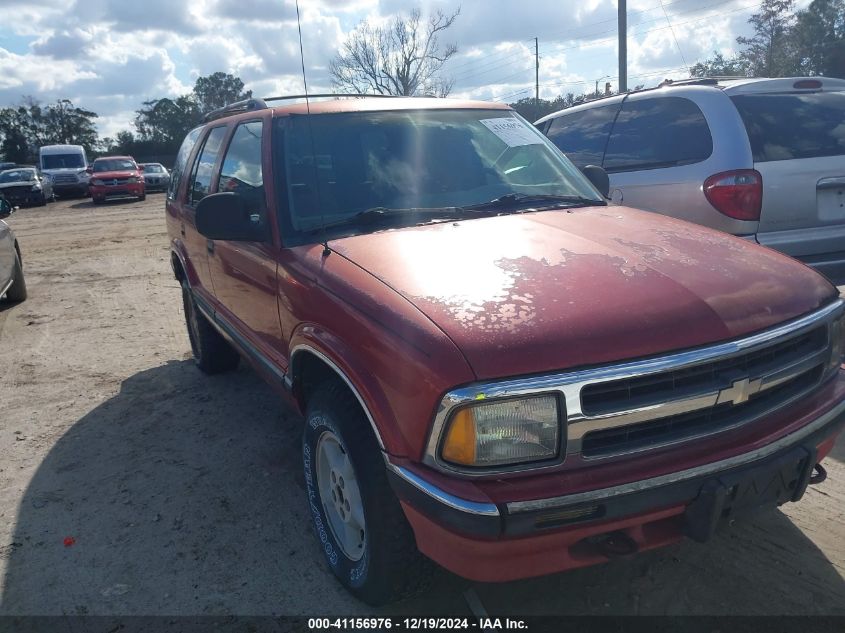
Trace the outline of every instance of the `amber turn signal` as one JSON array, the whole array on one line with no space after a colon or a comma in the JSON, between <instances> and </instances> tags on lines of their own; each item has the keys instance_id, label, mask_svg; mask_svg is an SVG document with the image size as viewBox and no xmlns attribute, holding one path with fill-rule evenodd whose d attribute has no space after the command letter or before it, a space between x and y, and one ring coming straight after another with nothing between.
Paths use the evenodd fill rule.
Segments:
<instances>
[{"instance_id":1,"label":"amber turn signal","mask_svg":"<svg viewBox=\"0 0 845 633\"><path fill-rule=\"evenodd\" d=\"M472 465L476 462L476 450L477 442L474 416L471 408L467 407L459 411L454 415L444 442L442 452L443 458L455 464Z\"/></svg>"}]
</instances>

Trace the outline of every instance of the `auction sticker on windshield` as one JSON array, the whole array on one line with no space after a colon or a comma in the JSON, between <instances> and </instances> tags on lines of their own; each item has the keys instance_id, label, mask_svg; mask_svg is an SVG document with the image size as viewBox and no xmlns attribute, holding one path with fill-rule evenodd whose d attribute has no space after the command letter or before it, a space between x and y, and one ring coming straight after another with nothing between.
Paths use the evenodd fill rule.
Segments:
<instances>
[{"instance_id":1,"label":"auction sticker on windshield","mask_svg":"<svg viewBox=\"0 0 845 633\"><path fill-rule=\"evenodd\" d=\"M543 142L533 130L522 124L516 118L501 118L483 119L479 121L495 134L510 147L515 147L533 144L542 144Z\"/></svg>"}]
</instances>

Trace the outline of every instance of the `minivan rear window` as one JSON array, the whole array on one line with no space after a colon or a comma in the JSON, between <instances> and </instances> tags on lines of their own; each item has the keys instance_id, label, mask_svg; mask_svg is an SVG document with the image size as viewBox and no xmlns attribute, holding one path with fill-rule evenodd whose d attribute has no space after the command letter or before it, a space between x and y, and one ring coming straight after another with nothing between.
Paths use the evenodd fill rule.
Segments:
<instances>
[{"instance_id":1,"label":"minivan rear window","mask_svg":"<svg viewBox=\"0 0 845 633\"><path fill-rule=\"evenodd\" d=\"M626 101L616 120L608 142L603 165L608 172L643 170L692 164L705 160L712 154L713 145L709 126L699 107L689 99L678 97L660 97Z\"/></svg>"},{"instance_id":2,"label":"minivan rear window","mask_svg":"<svg viewBox=\"0 0 845 633\"><path fill-rule=\"evenodd\" d=\"M748 133L754 161L761 162L845 155L845 92L819 92L813 93L763 94L736 95L731 98L740 113Z\"/></svg>"},{"instance_id":3,"label":"minivan rear window","mask_svg":"<svg viewBox=\"0 0 845 633\"><path fill-rule=\"evenodd\" d=\"M553 119L546 133L550 140L565 153L568 158L579 168L590 164L601 165L604 152L614 119L619 109L619 103L611 105L599 106L561 115Z\"/></svg>"}]
</instances>

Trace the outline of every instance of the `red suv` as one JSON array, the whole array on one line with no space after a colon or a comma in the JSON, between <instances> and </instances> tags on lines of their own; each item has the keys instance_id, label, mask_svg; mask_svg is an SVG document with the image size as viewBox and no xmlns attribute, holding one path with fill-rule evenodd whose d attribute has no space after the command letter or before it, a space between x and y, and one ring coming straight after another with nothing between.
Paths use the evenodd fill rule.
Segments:
<instances>
[{"instance_id":1,"label":"red suv","mask_svg":"<svg viewBox=\"0 0 845 633\"><path fill-rule=\"evenodd\" d=\"M86 171L90 174L89 189L93 202L98 205L108 199L134 197L141 201L145 200L145 183L142 175L143 167L139 166L131 156L110 156L96 159Z\"/></svg>"},{"instance_id":2,"label":"red suv","mask_svg":"<svg viewBox=\"0 0 845 633\"><path fill-rule=\"evenodd\" d=\"M598 167L581 173L543 135L506 106L483 102L401 98L337 100L273 107L256 98L210 114L205 124L189 133L179 152L166 198L174 275L181 283L190 343L199 368L208 373L231 370L242 356L303 415L302 463L312 524L327 563L346 588L373 605L401 597L425 582L430 559L462 576L481 581L501 581L565 570L668 544L686 535L704 542L719 525L753 508L796 501L826 474L820 462L830 450L845 418L844 309L836 289L822 276L785 255L703 227L605 202L607 178Z\"/></svg>"}]
</instances>

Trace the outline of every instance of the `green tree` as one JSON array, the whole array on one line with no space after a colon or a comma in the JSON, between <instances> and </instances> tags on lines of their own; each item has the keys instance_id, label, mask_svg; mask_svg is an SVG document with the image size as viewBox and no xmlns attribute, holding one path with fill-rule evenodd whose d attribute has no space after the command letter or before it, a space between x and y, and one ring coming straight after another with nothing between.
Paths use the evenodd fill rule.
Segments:
<instances>
[{"instance_id":1,"label":"green tree","mask_svg":"<svg viewBox=\"0 0 845 633\"><path fill-rule=\"evenodd\" d=\"M821 75L833 77L845 78L845 0L814 0L805 10L798 13L793 30L794 44L797 50L799 75Z\"/></svg>"},{"instance_id":2,"label":"green tree","mask_svg":"<svg viewBox=\"0 0 845 633\"><path fill-rule=\"evenodd\" d=\"M206 113L225 106L231 103L253 97L251 90L244 91L244 83L240 78L223 72L216 72L211 75L197 78L193 91L193 97L199 112Z\"/></svg>"},{"instance_id":3,"label":"green tree","mask_svg":"<svg viewBox=\"0 0 845 633\"><path fill-rule=\"evenodd\" d=\"M97 116L94 112L75 107L71 101L64 99L44 107L30 97L25 97L20 106L0 109L0 148L6 160L22 163L34 163L37 158L37 151L40 146L51 144L81 144L89 151L94 150L98 143L94 120Z\"/></svg>"},{"instance_id":4,"label":"green tree","mask_svg":"<svg viewBox=\"0 0 845 633\"><path fill-rule=\"evenodd\" d=\"M760 12L753 15L748 19L754 30L754 37L737 37L737 43L746 47L739 55L746 62L753 76L764 77L788 76L795 63L795 53L790 28L794 20L793 9L795 0L763 0Z\"/></svg>"},{"instance_id":5,"label":"green tree","mask_svg":"<svg viewBox=\"0 0 845 633\"><path fill-rule=\"evenodd\" d=\"M451 44L441 47L438 37L453 25L460 13L459 7L455 12L448 15L439 10L424 24L419 9L414 9L406 16L396 15L386 26L373 26L367 21L361 22L349 36L329 65L329 72L333 85L341 91L407 96L419 94L434 94L444 97L451 91L453 81L440 76L440 72L445 62L457 53L457 45Z\"/></svg>"},{"instance_id":6,"label":"green tree","mask_svg":"<svg viewBox=\"0 0 845 633\"><path fill-rule=\"evenodd\" d=\"M749 76L750 70L749 62L745 59L738 56L730 58L725 58L721 53L715 52L713 57L697 63L690 68L690 75L693 77L738 77Z\"/></svg>"}]
</instances>

